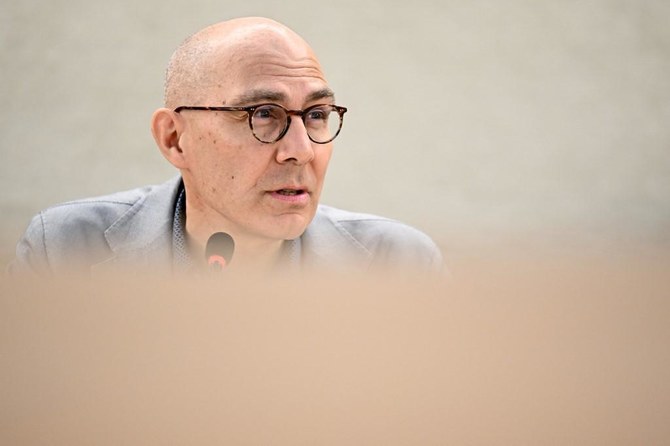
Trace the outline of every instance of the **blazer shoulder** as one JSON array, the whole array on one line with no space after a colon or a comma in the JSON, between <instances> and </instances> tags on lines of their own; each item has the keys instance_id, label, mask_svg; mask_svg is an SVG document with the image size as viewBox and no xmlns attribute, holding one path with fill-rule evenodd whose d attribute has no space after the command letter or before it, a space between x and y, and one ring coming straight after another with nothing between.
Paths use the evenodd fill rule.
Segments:
<instances>
[{"instance_id":1,"label":"blazer shoulder","mask_svg":"<svg viewBox=\"0 0 670 446\"><path fill-rule=\"evenodd\" d=\"M150 192L151 186L100 196L69 201L53 205L39 212L39 216L44 220L50 220L54 219L62 224L82 223L85 222L109 226L125 212Z\"/></svg>"},{"instance_id":2,"label":"blazer shoulder","mask_svg":"<svg viewBox=\"0 0 670 446\"><path fill-rule=\"evenodd\" d=\"M11 273L24 269L39 271L54 271L61 267L76 268L78 264L87 265L100 261L110 254L110 247L105 232L126 215L135 212L139 204L162 187L168 187L167 183L159 186L147 186L106 195L70 201L51 206L41 211L33 217L16 248L16 256L9 268Z\"/></svg>"}]
</instances>

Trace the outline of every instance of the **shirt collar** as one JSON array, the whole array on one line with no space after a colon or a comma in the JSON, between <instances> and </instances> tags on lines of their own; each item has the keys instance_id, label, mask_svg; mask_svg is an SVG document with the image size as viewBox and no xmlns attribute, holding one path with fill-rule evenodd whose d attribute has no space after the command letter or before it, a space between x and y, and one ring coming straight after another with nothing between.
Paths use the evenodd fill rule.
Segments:
<instances>
[{"instance_id":1,"label":"shirt collar","mask_svg":"<svg viewBox=\"0 0 670 446\"><path fill-rule=\"evenodd\" d=\"M175 206L173 225L173 234L172 238L173 246L173 269L176 271L188 271L194 267L194 263L188 251L186 236L186 202L185 189L182 182L179 191Z\"/></svg>"}]
</instances>

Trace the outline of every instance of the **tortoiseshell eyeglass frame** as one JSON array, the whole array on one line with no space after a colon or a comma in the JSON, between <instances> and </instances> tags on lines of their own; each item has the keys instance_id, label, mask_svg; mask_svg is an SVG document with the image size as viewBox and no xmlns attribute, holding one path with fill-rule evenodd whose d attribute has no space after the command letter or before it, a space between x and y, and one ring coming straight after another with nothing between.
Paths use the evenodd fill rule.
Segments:
<instances>
[{"instance_id":1,"label":"tortoiseshell eyeglass frame","mask_svg":"<svg viewBox=\"0 0 670 446\"><path fill-rule=\"evenodd\" d=\"M207 111L222 111L226 112L231 111L246 112L248 116L248 123L253 136L262 143L269 144L279 141L287 132L291 122L290 115L300 116L304 123L305 116L312 110L321 107L331 107L332 110L336 111L339 117L339 125L337 130L331 138L325 141L316 141L308 132L307 134L310 140L317 144L326 144L334 140L339 134L343 124L343 115L349 110L345 107L329 104L317 104L309 107L303 110L290 110L278 104L270 103L264 103L243 107L207 106L180 106L174 109L174 112L179 113L184 110ZM285 112L287 117L285 126L276 139L270 141L266 141L259 138L254 131L252 120L254 114L256 110L264 106L274 106L280 108Z\"/></svg>"}]
</instances>

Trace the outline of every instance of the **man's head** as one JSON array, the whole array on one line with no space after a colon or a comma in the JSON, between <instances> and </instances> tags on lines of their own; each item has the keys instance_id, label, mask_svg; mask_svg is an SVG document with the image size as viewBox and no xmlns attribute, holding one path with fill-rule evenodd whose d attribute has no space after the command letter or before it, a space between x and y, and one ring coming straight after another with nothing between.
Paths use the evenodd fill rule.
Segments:
<instances>
[{"instance_id":1,"label":"man's head","mask_svg":"<svg viewBox=\"0 0 670 446\"><path fill-rule=\"evenodd\" d=\"M181 106L244 107L267 103L277 104L289 110L302 110L317 104L334 104L334 97L325 79L319 63L309 45L295 33L279 23L263 18L243 18L217 24L204 29L186 40L173 55L168 68L165 92L165 107L155 112L152 121L152 131L162 154L182 172L187 196L187 228L192 236L201 241L214 231L227 231L236 238L259 242L296 238L303 232L315 214L332 149L332 143L318 144L310 140L305 123L299 116L291 116L287 133L276 142L263 143L251 132L249 114L244 111L173 110ZM261 125L255 121L254 130ZM336 112L331 118L338 119Z\"/></svg>"}]
</instances>

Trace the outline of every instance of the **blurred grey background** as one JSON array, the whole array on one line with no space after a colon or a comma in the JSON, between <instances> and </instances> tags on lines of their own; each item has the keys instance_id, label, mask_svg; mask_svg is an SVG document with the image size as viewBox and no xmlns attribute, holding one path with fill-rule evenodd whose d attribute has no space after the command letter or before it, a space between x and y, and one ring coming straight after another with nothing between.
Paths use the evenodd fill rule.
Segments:
<instances>
[{"instance_id":1,"label":"blurred grey background","mask_svg":"<svg viewBox=\"0 0 670 446\"><path fill-rule=\"evenodd\" d=\"M174 48L188 35L213 22L245 15L265 15L287 24L312 43L341 104L349 107L342 135L337 140L322 202L336 206L385 215L408 222L431 234L449 258L488 246L530 246L608 250L639 246L667 250L670 246L670 4L667 0L352 1L306 2L193 0L188 2L68 0L0 0L0 154L1 261L9 261L15 244L33 214L50 204L164 181L177 173L156 150L148 126L153 109L161 106L164 68Z\"/></svg>"}]
</instances>

